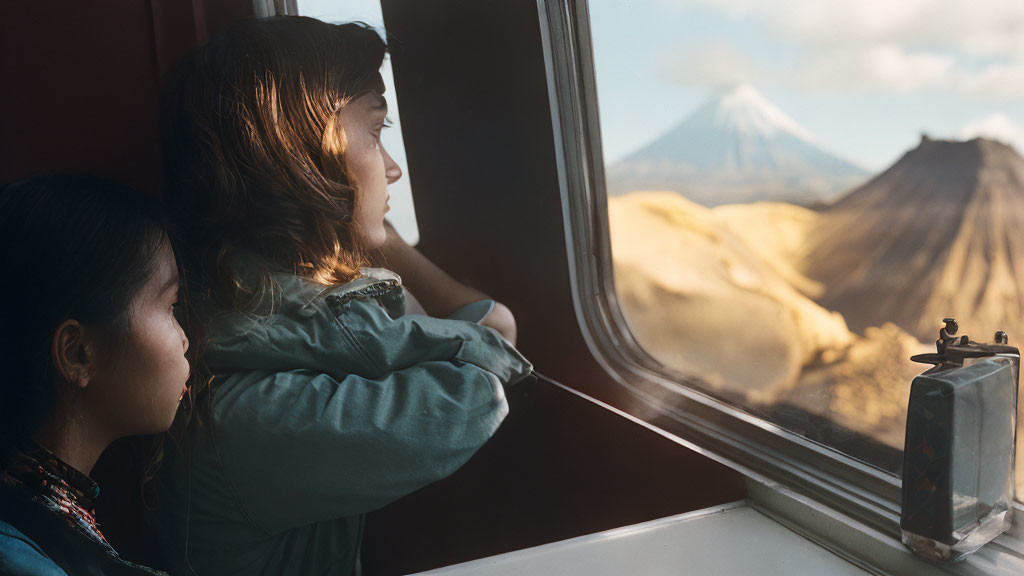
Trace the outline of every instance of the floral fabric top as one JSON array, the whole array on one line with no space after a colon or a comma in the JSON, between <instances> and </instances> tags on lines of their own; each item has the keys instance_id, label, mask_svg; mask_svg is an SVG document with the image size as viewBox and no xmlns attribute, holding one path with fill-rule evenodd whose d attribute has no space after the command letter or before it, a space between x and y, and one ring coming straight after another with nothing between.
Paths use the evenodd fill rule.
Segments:
<instances>
[{"instance_id":1,"label":"floral fabric top","mask_svg":"<svg viewBox=\"0 0 1024 576\"><path fill-rule=\"evenodd\" d=\"M95 481L63 461L50 451L38 445L29 444L17 451L13 463L4 471L0 473L0 482L9 486L26 488L33 493L35 500L60 517L71 527L84 533L107 548L111 554L117 555L99 529L95 519L95 501L99 493L99 487Z\"/></svg>"}]
</instances>

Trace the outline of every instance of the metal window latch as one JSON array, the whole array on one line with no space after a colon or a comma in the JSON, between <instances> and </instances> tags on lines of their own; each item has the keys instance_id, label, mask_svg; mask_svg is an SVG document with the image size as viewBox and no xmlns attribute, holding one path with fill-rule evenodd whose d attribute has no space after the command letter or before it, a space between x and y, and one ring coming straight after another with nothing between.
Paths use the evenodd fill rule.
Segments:
<instances>
[{"instance_id":1,"label":"metal window latch","mask_svg":"<svg viewBox=\"0 0 1024 576\"><path fill-rule=\"evenodd\" d=\"M957 337L958 325L954 319L946 318L936 343L937 353L916 355L911 360L934 365L913 380L909 402L904 453L901 525L902 541L916 553L939 562L961 560L1009 528L1014 494L1014 451L1016 407L1020 354L1018 348L1009 346L1005 331L996 332L994 344L974 342L966 335Z\"/></svg>"}]
</instances>

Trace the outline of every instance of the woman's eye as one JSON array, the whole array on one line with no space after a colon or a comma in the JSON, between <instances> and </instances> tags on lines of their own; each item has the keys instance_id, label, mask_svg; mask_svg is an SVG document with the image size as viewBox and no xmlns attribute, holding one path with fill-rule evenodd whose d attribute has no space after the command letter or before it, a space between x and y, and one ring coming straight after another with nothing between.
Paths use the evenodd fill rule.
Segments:
<instances>
[{"instance_id":1,"label":"woman's eye","mask_svg":"<svg viewBox=\"0 0 1024 576\"><path fill-rule=\"evenodd\" d=\"M385 118L382 123L376 126L373 132L375 136L379 139L381 136L383 130L392 126L390 119Z\"/></svg>"}]
</instances>

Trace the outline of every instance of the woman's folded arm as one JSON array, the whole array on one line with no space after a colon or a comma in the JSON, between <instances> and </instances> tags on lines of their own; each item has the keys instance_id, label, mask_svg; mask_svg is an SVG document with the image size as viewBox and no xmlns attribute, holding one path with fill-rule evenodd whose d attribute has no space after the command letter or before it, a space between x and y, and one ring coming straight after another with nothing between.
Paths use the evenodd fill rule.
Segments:
<instances>
[{"instance_id":1,"label":"woman's folded arm","mask_svg":"<svg viewBox=\"0 0 1024 576\"><path fill-rule=\"evenodd\" d=\"M496 430L508 411L500 377L476 366L456 360L424 362L373 380L353 375L340 380L304 370L276 373L254 372L234 374L215 387L212 434L225 475L246 515L257 525L271 534L293 527L374 510L454 472L468 460Z\"/></svg>"}]
</instances>

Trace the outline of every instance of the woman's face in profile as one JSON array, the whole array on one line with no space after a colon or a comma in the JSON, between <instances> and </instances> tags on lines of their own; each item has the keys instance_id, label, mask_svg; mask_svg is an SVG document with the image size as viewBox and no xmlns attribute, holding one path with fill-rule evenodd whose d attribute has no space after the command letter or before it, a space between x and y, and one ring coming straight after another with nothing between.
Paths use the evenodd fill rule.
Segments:
<instances>
[{"instance_id":1,"label":"woman's face in profile","mask_svg":"<svg viewBox=\"0 0 1024 576\"><path fill-rule=\"evenodd\" d=\"M341 109L337 117L345 139L344 154L346 165L357 189L353 227L365 249L373 249L383 244L386 238L386 232L383 224L385 213L389 210L387 186L399 179L402 174L401 170L384 148L380 139L387 117L387 103L380 92L373 91L351 101Z\"/></svg>"}]
</instances>

